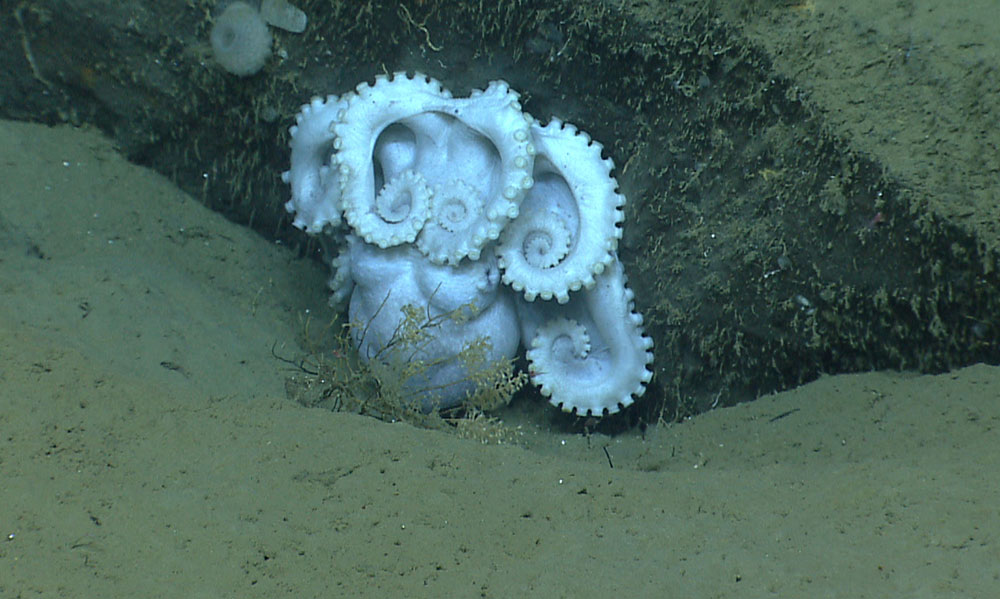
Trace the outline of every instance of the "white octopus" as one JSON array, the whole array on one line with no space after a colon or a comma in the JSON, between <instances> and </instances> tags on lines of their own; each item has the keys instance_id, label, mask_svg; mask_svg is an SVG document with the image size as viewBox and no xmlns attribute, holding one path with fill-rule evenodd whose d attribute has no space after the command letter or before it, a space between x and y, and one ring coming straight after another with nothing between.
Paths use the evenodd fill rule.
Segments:
<instances>
[{"instance_id":1,"label":"white octopus","mask_svg":"<svg viewBox=\"0 0 1000 599\"><path fill-rule=\"evenodd\" d=\"M354 340L364 361L380 355L400 325L404 305L420 307L433 317L467 306L474 307L461 321L449 322L415 358L441 365L407 385L415 389L434 388L437 393L417 395L425 409L458 405L470 391L468 374L454 358L464 345L479 337L490 340L490 359L512 358L523 341L532 380L552 404L581 415L601 416L618 412L642 395L650 379L653 354L616 251L622 232L624 196L618 193L611 160L601 157L601 146L583 132L554 118L544 127L521 110L517 93L501 80L465 98L455 98L434 79L399 73L359 85L354 92L315 100L303 107L291 131L291 168L282 175L293 191L286 208L295 215L294 225L312 234L337 232L348 246L331 259L331 304L349 303L350 320L367 324Z\"/></svg>"}]
</instances>

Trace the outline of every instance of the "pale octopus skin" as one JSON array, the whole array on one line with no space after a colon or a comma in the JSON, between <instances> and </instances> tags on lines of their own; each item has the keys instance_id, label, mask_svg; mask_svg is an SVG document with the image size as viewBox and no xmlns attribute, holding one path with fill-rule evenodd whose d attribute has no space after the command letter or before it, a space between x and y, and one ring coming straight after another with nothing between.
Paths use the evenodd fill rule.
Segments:
<instances>
[{"instance_id":1,"label":"pale octopus skin","mask_svg":"<svg viewBox=\"0 0 1000 599\"><path fill-rule=\"evenodd\" d=\"M425 411L459 405L471 390L467 372L454 356L477 337L490 340L490 360L511 359L523 342L532 380L553 405L580 415L599 416L616 413L642 395L651 377L652 340L645 334L616 249L622 234L624 196L618 193L611 160L601 156L602 147L583 132L553 117L545 127L521 110L517 93L499 81L465 98L455 98L436 81L424 76L399 73L359 85L354 92L314 100L303 107L291 132L291 169L282 175L293 191L286 206L298 228L323 237L325 246L339 248L339 254L331 257L331 305L347 305L356 345L362 360L388 359L406 304L422 309L432 318L462 310L461 320L442 319L434 339L415 358L439 365L405 384Z\"/></svg>"},{"instance_id":2,"label":"pale octopus skin","mask_svg":"<svg viewBox=\"0 0 1000 599\"><path fill-rule=\"evenodd\" d=\"M349 299L348 321L365 324L351 330L362 360L372 359L398 334L401 309L409 303L426 313L436 324L428 330L434 333L432 342L406 355L407 359L433 362L440 358L452 358L482 335L491 339L491 346L486 356L488 363L515 356L521 338L513 296L500 285L500 277L495 259L484 258L478 261L465 261L458 267L431 264L418 250L406 244L382 250L351 235L348 240L354 289ZM447 359L442 363L424 370L406 383L424 410L451 406L475 389L458 359ZM459 312L464 312L461 322L447 316Z\"/></svg>"}]
</instances>

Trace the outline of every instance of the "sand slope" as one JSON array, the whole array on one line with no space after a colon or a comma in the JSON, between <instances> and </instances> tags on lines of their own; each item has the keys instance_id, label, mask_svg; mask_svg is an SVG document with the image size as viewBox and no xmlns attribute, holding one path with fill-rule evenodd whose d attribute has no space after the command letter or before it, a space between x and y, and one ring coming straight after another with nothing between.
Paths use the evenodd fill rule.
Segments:
<instances>
[{"instance_id":1,"label":"sand slope","mask_svg":"<svg viewBox=\"0 0 1000 599\"><path fill-rule=\"evenodd\" d=\"M617 438L560 436L539 427L524 431L527 448L480 445L451 435L302 407L284 397L287 367L271 355L272 344L295 354L304 314L326 319L323 269L211 213L152 173L128 164L95 132L6 122L0 124L0 527L0 597L274 597L278 596L551 597L652 596L723 597L986 597L1000 585L1000 368L980 366L941 376L881 374L829 377L794 391L658 429Z\"/></svg>"}]
</instances>

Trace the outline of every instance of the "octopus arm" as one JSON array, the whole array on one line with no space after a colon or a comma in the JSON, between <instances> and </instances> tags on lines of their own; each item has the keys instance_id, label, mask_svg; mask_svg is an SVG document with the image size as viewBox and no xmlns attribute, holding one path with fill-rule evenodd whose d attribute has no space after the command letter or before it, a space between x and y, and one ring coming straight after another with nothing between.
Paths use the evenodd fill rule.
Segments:
<instances>
[{"instance_id":1,"label":"octopus arm","mask_svg":"<svg viewBox=\"0 0 1000 599\"><path fill-rule=\"evenodd\" d=\"M291 198L285 205L287 212L295 214L293 225L310 233L319 233L327 225L336 226L341 222L340 188L336 172L331 169L330 161L335 137L333 127L346 105L346 101L331 94L325 100L317 97L302 107L296 118L296 124L289 129L290 134L291 162L290 169L281 174L283 181L291 185Z\"/></svg>"},{"instance_id":2,"label":"octopus arm","mask_svg":"<svg viewBox=\"0 0 1000 599\"><path fill-rule=\"evenodd\" d=\"M527 324L526 337L531 339L526 355L529 362L532 380L551 403L568 412L597 416L616 413L642 395L652 375L649 366L653 362L652 340L642 332L642 317L634 312L632 291L626 287L622 265L615 259L610 268L600 275L592 288L581 292L558 312L571 317L546 318L547 307L534 308L532 304L521 303L522 310L542 310L533 317L521 318ZM536 328L531 322L540 323Z\"/></svg>"}]
</instances>

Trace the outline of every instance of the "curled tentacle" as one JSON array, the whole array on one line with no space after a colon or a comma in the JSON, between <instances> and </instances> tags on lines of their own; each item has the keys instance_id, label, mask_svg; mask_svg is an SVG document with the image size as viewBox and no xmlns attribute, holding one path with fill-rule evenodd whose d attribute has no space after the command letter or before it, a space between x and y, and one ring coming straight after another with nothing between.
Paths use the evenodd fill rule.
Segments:
<instances>
[{"instance_id":1,"label":"curled tentacle","mask_svg":"<svg viewBox=\"0 0 1000 599\"><path fill-rule=\"evenodd\" d=\"M537 152L534 169L534 183L521 206L521 215L504 230L497 250L504 273L504 282L523 293L526 300L556 298L560 304L568 301L570 292L594 286L596 277L613 261L613 253L621 236L622 207L626 199L616 191L617 183L611 176L612 161L601 157L601 146L571 125L553 119L546 127L534 126L531 130ZM555 262L539 262L536 256L527 255L524 250L536 247L525 242L539 235L549 235L550 221L559 221L568 229L571 239L566 252Z\"/></svg>"},{"instance_id":2,"label":"curled tentacle","mask_svg":"<svg viewBox=\"0 0 1000 599\"><path fill-rule=\"evenodd\" d=\"M518 306L523 335L528 344L526 356L530 364L531 379L552 404L566 411L584 415L600 416L617 412L643 394L652 374L648 367L653 359L651 339L643 334L641 316L634 311L633 292L626 287L624 271L616 259L605 272L597 276L594 286L575 295L567 305L561 306L545 303L520 301Z\"/></svg>"},{"instance_id":3,"label":"curled tentacle","mask_svg":"<svg viewBox=\"0 0 1000 599\"><path fill-rule=\"evenodd\" d=\"M371 199L366 196L345 198L345 216L354 228L357 234L368 242L384 248L414 241L427 219L430 212L430 202L432 193L423 176L411 170L406 170L385 184L373 201L365 202Z\"/></svg>"},{"instance_id":4,"label":"curled tentacle","mask_svg":"<svg viewBox=\"0 0 1000 599\"><path fill-rule=\"evenodd\" d=\"M433 198L430 217L417 241L417 248L435 264L456 264L468 255L473 261L479 259L481 244L474 236L474 227L476 227L483 209L483 202L475 189L463 181L457 179L436 187Z\"/></svg>"},{"instance_id":5,"label":"curled tentacle","mask_svg":"<svg viewBox=\"0 0 1000 599\"><path fill-rule=\"evenodd\" d=\"M291 165L289 170L282 173L282 180L291 185L291 199L285 205L287 212L295 214L293 225L310 233L319 233L327 225L336 226L341 222L340 185L337 172L331 168L331 157L335 136L333 127L342 110L346 107L346 101L331 94L326 99L316 98L302 107L296 118L296 124L290 128Z\"/></svg>"},{"instance_id":6,"label":"curled tentacle","mask_svg":"<svg viewBox=\"0 0 1000 599\"><path fill-rule=\"evenodd\" d=\"M527 264L534 268L543 269L552 268L558 264L567 256L572 240L572 236L567 225L562 219L557 217L545 219L539 213L532 213L524 216L524 226L519 227L521 251Z\"/></svg>"}]
</instances>

